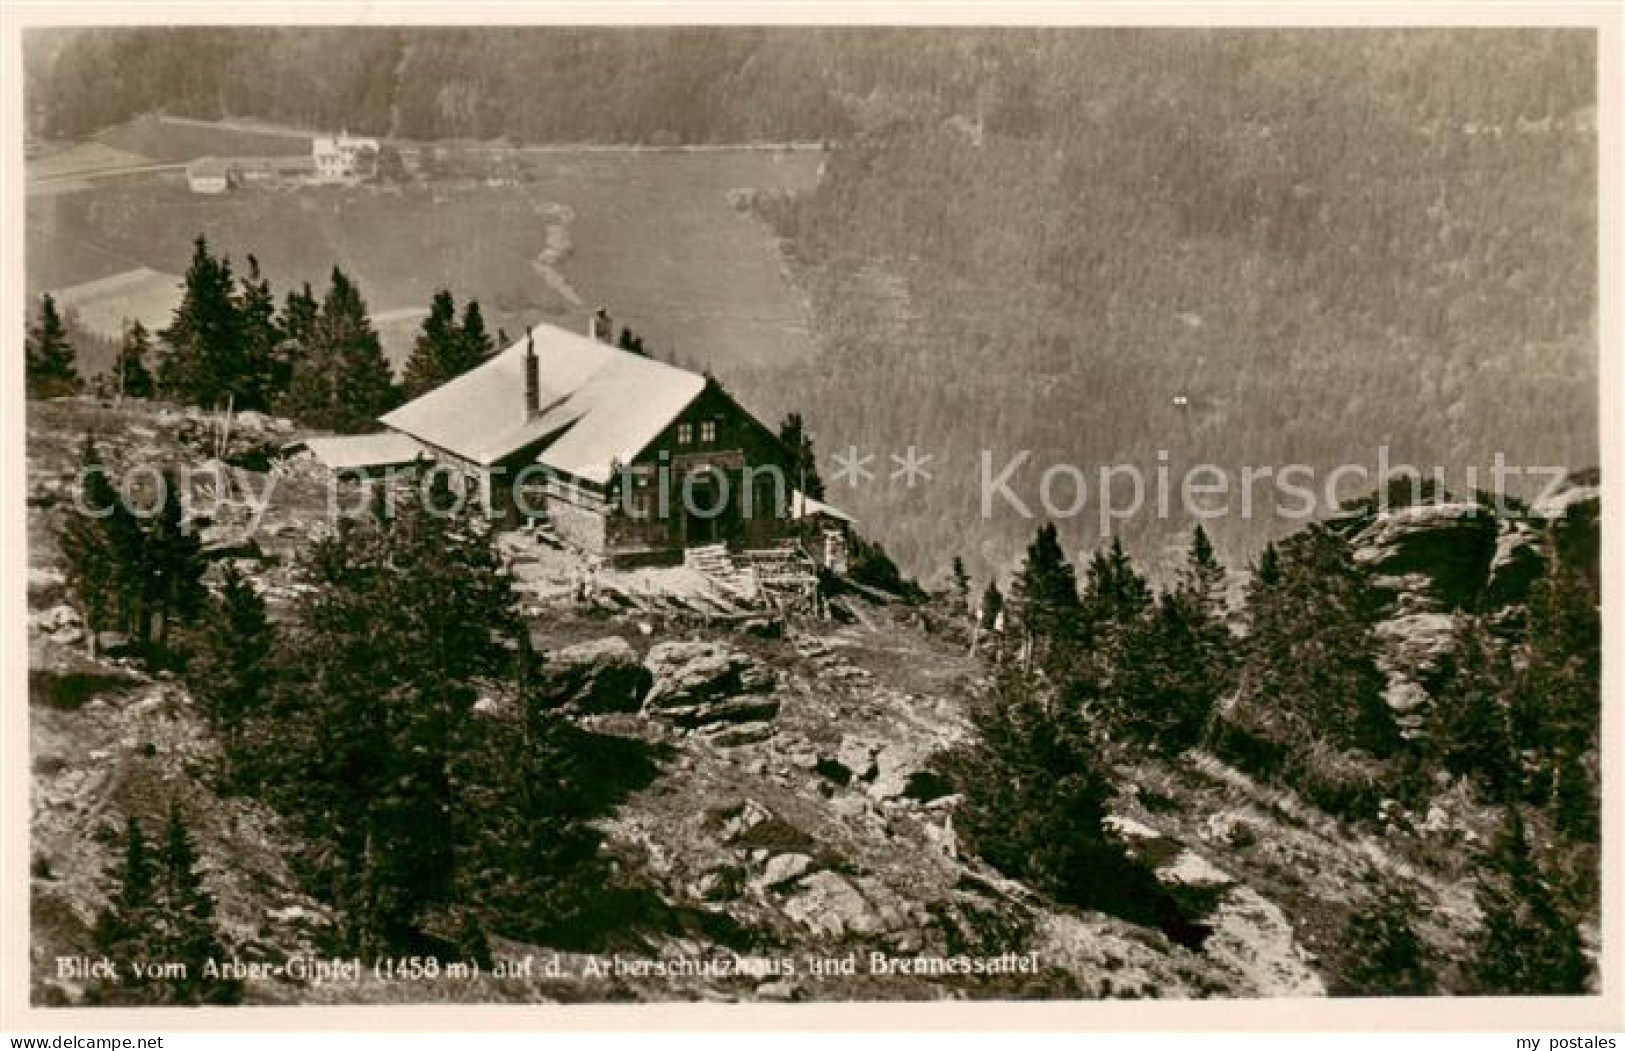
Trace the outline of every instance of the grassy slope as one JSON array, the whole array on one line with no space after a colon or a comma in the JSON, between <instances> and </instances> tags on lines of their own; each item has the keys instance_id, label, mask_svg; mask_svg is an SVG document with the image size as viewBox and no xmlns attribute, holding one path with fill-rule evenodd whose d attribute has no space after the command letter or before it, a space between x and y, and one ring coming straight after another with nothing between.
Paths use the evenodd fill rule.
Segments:
<instances>
[{"instance_id":1,"label":"grassy slope","mask_svg":"<svg viewBox=\"0 0 1625 1051\"><path fill-rule=\"evenodd\" d=\"M110 183L85 192L29 197L27 228L29 295L142 266L183 274L195 235L202 233L241 267L252 252L279 295L304 280L321 289L331 267L338 264L358 280L373 314L426 307L435 290L448 286L459 299L479 298L491 327L515 332L539 319L575 326L600 302L659 353L727 372L738 364L805 354L808 337L801 303L784 282L773 245L762 225L730 204L729 191L742 188L805 189L816 179L816 153L550 154L536 158L536 181L513 188L412 188L398 194L371 189L307 188L292 192L252 189L218 198L191 195L178 180ZM564 228L571 250L559 266L580 302L572 302L545 282L533 263L548 246L548 227L572 213ZM415 320L385 329L386 345L398 361L409 351Z\"/></svg>"},{"instance_id":2,"label":"grassy slope","mask_svg":"<svg viewBox=\"0 0 1625 1051\"><path fill-rule=\"evenodd\" d=\"M95 138L104 144L150 158L157 162L183 162L202 156L266 156L309 155L311 139L308 135L250 131L179 123L147 115L99 132Z\"/></svg>"}]
</instances>

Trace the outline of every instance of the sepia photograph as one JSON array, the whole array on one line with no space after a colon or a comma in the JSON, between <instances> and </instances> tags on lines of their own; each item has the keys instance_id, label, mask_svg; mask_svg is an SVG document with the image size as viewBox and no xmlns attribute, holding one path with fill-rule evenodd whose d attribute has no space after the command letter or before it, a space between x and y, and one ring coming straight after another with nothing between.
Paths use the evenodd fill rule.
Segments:
<instances>
[{"instance_id":1,"label":"sepia photograph","mask_svg":"<svg viewBox=\"0 0 1625 1051\"><path fill-rule=\"evenodd\" d=\"M63 1008L1192 1001L1601 997L1605 942L1603 694L1601 34L1594 26L437 24L433 25L25 25L11 251L20 255L16 385L24 531L10 571L26 591L26 754L10 771L26 804L26 977L32 1018Z\"/></svg>"}]
</instances>

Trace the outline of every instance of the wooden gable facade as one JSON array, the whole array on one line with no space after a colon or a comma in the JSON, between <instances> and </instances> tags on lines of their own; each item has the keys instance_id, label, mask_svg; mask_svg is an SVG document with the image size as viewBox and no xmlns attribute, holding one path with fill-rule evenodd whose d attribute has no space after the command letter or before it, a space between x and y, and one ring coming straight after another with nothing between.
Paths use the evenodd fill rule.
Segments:
<instances>
[{"instance_id":1,"label":"wooden gable facade","mask_svg":"<svg viewBox=\"0 0 1625 1051\"><path fill-rule=\"evenodd\" d=\"M791 456L778 437L734 400L715 380L708 380L703 390L627 464L616 464L607 485L554 476L544 482L547 517L562 536L587 551L629 557L679 553L685 548L714 543L759 547L788 535L795 485Z\"/></svg>"}]
</instances>

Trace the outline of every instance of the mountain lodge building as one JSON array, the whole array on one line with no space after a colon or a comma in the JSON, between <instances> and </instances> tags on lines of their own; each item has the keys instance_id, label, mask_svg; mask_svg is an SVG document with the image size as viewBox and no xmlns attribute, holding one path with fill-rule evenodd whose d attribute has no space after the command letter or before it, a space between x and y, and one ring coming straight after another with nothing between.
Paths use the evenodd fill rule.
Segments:
<instances>
[{"instance_id":1,"label":"mountain lodge building","mask_svg":"<svg viewBox=\"0 0 1625 1051\"><path fill-rule=\"evenodd\" d=\"M542 323L490 360L381 417L385 433L351 437L309 438L302 444L331 469L365 474L391 467L432 462L461 479L467 493L494 517L512 523L542 519L565 541L586 553L628 562L679 559L686 548L722 543L741 548L762 548L793 537L820 538L809 547L820 563L833 533L844 537L851 520L836 508L801 495L793 471L794 457L774 433L735 401L714 379L613 346L596 317L589 336Z\"/></svg>"}]
</instances>

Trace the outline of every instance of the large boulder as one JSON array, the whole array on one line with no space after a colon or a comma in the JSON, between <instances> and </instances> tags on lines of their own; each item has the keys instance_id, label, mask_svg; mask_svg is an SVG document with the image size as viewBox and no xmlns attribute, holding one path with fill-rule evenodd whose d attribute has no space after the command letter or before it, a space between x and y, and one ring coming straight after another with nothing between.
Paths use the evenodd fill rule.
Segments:
<instances>
[{"instance_id":1,"label":"large boulder","mask_svg":"<svg viewBox=\"0 0 1625 1051\"><path fill-rule=\"evenodd\" d=\"M579 711L593 713L638 711L653 680L650 671L640 663L633 647L624 638L612 636L567 647L551 653L544 660L538 689L541 702L551 707L569 706Z\"/></svg>"},{"instance_id":2,"label":"large boulder","mask_svg":"<svg viewBox=\"0 0 1625 1051\"><path fill-rule=\"evenodd\" d=\"M1374 630L1385 651L1380 662L1411 673L1426 673L1436 670L1443 659L1453 648L1455 633L1458 629L1458 620L1455 616L1439 613L1417 613L1394 617L1378 622Z\"/></svg>"},{"instance_id":3,"label":"large boulder","mask_svg":"<svg viewBox=\"0 0 1625 1051\"><path fill-rule=\"evenodd\" d=\"M724 722L742 722L772 719L777 715L779 701L770 695L776 681L772 671L752 657L721 642L663 642L651 648L644 663L654 682L643 702L644 713L683 728L694 728Z\"/></svg>"},{"instance_id":4,"label":"large boulder","mask_svg":"<svg viewBox=\"0 0 1625 1051\"><path fill-rule=\"evenodd\" d=\"M818 934L833 938L855 935L878 935L886 929L880 913L849 879L833 872L820 869L797 882L795 892L783 905L786 914Z\"/></svg>"}]
</instances>

